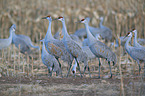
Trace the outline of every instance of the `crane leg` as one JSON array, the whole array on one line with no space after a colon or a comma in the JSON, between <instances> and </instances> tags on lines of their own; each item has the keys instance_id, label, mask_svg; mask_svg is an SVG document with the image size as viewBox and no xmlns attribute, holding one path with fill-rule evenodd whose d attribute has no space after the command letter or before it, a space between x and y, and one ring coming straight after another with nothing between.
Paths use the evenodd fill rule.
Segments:
<instances>
[{"instance_id":1,"label":"crane leg","mask_svg":"<svg viewBox=\"0 0 145 96\"><path fill-rule=\"evenodd\" d=\"M137 61L139 68L139 76L140 74L141 69L140 64L138 59Z\"/></svg>"},{"instance_id":2,"label":"crane leg","mask_svg":"<svg viewBox=\"0 0 145 96\"><path fill-rule=\"evenodd\" d=\"M145 77L145 62L144 64L144 79Z\"/></svg>"},{"instance_id":3,"label":"crane leg","mask_svg":"<svg viewBox=\"0 0 145 96\"><path fill-rule=\"evenodd\" d=\"M99 58L98 57L99 63L99 74L98 78L100 78L100 69L101 63Z\"/></svg>"},{"instance_id":4,"label":"crane leg","mask_svg":"<svg viewBox=\"0 0 145 96\"><path fill-rule=\"evenodd\" d=\"M60 70L61 68L61 64L58 59L59 58L56 58L59 64ZM63 77L62 73L62 69L61 72L61 76Z\"/></svg>"},{"instance_id":5,"label":"crane leg","mask_svg":"<svg viewBox=\"0 0 145 96\"><path fill-rule=\"evenodd\" d=\"M51 77L52 75L52 70L51 72L49 68L48 71L48 75L49 73L48 77Z\"/></svg>"},{"instance_id":6,"label":"crane leg","mask_svg":"<svg viewBox=\"0 0 145 96\"><path fill-rule=\"evenodd\" d=\"M111 76L109 77L112 78L112 73L110 63L110 61L108 61L110 72Z\"/></svg>"},{"instance_id":7,"label":"crane leg","mask_svg":"<svg viewBox=\"0 0 145 96\"><path fill-rule=\"evenodd\" d=\"M78 68L81 76L82 78L80 67L78 62L76 58L75 59L77 63Z\"/></svg>"},{"instance_id":8,"label":"crane leg","mask_svg":"<svg viewBox=\"0 0 145 96\"><path fill-rule=\"evenodd\" d=\"M72 64L70 64L69 69L67 75L68 78L68 74L69 75Z\"/></svg>"},{"instance_id":9,"label":"crane leg","mask_svg":"<svg viewBox=\"0 0 145 96\"><path fill-rule=\"evenodd\" d=\"M90 69L88 65L88 70L90 78L91 78Z\"/></svg>"},{"instance_id":10,"label":"crane leg","mask_svg":"<svg viewBox=\"0 0 145 96\"><path fill-rule=\"evenodd\" d=\"M83 76L84 75L87 67L86 65L84 68Z\"/></svg>"}]
</instances>

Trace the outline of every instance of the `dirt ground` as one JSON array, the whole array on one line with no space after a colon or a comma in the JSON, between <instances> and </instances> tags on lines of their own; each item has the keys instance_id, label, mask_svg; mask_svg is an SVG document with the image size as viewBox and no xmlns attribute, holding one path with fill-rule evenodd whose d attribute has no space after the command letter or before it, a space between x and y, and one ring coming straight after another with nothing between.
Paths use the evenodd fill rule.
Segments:
<instances>
[{"instance_id":1,"label":"dirt ground","mask_svg":"<svg viewBox=\"0 0 145 96\"><path fill-rule=\"evenodd\" d=\"M84 78L78 77L71 77L67 78L65 77L61 78L55 77L49 78L46 76L32 77L28 77L20 76L18 77L1 77L0 80L0 96L121 96L120 79L113 79L115 78L109 79L98 79L94 77L91 78L87 77L82 77ZM145 78L143 81L143 79L139 77L135 77L133 78L124 78L124 84L125 96L145 96Z\"/></svg>"}]
</instances>

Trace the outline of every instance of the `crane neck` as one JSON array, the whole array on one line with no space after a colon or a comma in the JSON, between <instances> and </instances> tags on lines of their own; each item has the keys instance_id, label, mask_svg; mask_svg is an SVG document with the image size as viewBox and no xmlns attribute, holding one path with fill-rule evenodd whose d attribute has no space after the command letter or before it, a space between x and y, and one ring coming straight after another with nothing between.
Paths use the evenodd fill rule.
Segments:
<instances>
[{"instance_id":1,"label":"crane neck","mask_svg":"<svg viewBox=\"0 0 145 96\"><path fill-rule=\"evenodd\" d=\"M44 54L48 53L45 48L45 42L43 40L42 52L42 54Z\"/></svg>"},{"instance_id":2,"label":"crane neck","mask_svg":"<svg viewBox=\"0 0 145 96\"><path fill-rule=\"evenodd\" d=\"M49 23L47 31L45 38L45 41L50 40L55 38L52 36L51 29L51 25L52 21L49 21Z\"/></svg>"},{"instance_id":3,"label":"crane neck","mask_svg":"<svg viewBox=\"0 0 145 96\"><path fill-rule=\"evenodd\" d=\"M129 43L132 37L131 35L127 40L125 44L125 48L128 49L129 47Z\"/></svg>"},{"instance_id":4,"label":"crane neck","mask_svg":"<svg viewBox=\"0 0 145 96\"><path fill-rule=\"evenodd\" d=\"M103 20L101 20L99 26L100 24L100 28L104 27L103 26Z\"/></svg>"},{"instance_id":5,"label":"crane neck","mask_svg":"<svg viewBox=\"0 0 145 96\"><path fill-rule=\"evenodd\" d=\"M137 42L138 44L137 39L137 32L134 32L134 36L135 34L134 39L134 46L136 46Z\"/></svg>"},{"instance_id":6,"label":"crane neck","mask_svg":"<svg viewBox=\"0 0 145 96\"><path fill-rule=\"evenodd\" d=\"M12 39L13 35L14 32L15 34L15 31L10 30L10 34L9 38Z\"/></svg>"},{"instance_id":7,"label":"crane neck","mask_svg":"<svg viewBox=\"0 0 145 96\"><path fill-rule=\"evenodd\" d=\"M89 27L88 23L85 23L85 27L87 32L88 44L90 45L96 42L97 40L96 39L91 33L89 29Z\"/></svg>"},{"instance_id":8,"label":"crane neck","mask_svg":"<svg viewBox=\"0 0 145 96\"><path fill-rule=\"evenodd\" d=\"M15 39L16 33L15 35L15 31L11 30L10 31L10 36L14 37Z\"/></svg>"},{"instance_id":9,"label":"crane neck","mask_svg":"<svg viewBox=\"0 0 145 96\"><path fill-rule=\"evenodd\" d=\"M63 28L62 31L64 36L63 39L63 40L67 41L65 40L70 40L71 38L68 33L66 28L65 21L62 21Z\"/></svg>"}]
</instances>

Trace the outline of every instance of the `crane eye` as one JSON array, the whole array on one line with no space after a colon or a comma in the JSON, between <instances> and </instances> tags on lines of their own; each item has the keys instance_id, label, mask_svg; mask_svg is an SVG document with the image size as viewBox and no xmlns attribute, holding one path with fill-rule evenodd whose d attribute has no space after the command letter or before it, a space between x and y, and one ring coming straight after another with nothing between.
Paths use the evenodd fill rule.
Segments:
<instances>
[{"instance_id":1,"label":"crane eye","mask_svg":"<svg viewBox=\"0 0 145 96\"><path fill-rule=\"evenodd\" d=\"M59 19L64 18L61 16L59 17L57 18Z\"/></svg>"},{"instance_id":2,"label":"crane eye","mask_svg":"<svg viewBox=\"0 0 145 96\"><path fill-rule=\"evenodd\" d=\"M131 34L130 33L129 31L127 35Z\"/></svg>"},{"instance_id":3,"label":"crane eye","mask_svg":"<svg viewBox=\"0 0 145 96\"><path fill-rule=\"evenodd\" d=\"M134 31L136 29L134 28L131 30Z\"/></svg>"},{"instance_id":4,"label":"crane eye","mask_svg":"<svg viewBox=\"0 0 145 96\"><path fill-rule=\"evenodd\" d=\"M84 19L80 20L82 21L86 20Z\"/></svg>"}]
</instances>

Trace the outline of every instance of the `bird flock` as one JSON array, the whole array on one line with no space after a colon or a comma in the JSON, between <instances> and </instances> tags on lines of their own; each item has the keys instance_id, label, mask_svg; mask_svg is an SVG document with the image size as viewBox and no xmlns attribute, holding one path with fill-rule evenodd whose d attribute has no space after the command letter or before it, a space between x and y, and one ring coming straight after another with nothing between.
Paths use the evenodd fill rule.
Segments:
<instances>
[{"instance_id":1,"label":"bird flock","mask_svg":"<svg viewBox=\"0 0 145 96\"><path fill-rule=\"evenodd\" d=\"M110 71L110 78L112 78L111 64L112 62L114 66L117 62L117 58L116 54L112 51L110 47L109 47L104 43L100 41L100 38L105 39L106 44L109 40L113 39L112 38L112 30L107 27L103 25L103 17L100 17L100 24L99 28L94 28L96 27L89 26L90 18L88 17L77 22L75 23L79 24L83 23L85 27L85 28L78 29L74 34L69 34L67 30L67 27L65 23L65 18L61 16L55 19L52 19L51 16L48 16L41 18L45 20L45 19L49 21L47 32L44 39L40 40L43 44L42 46L41 57L43 63L48 69L48 73L50 77L52 76L52 72L56 72L56 75L60 75L63 77L60 59L67 63L68 65L68 71L66 75L66 77L68 77L72 68L72 71L75 78L76 68L77 66L80 74L80 77L83 77L87 68L90 78L91 74L89 64L88 65L89 60L94 59L92 58L97 58L99 62L99 69L98 78L100 78L100 71L101 63L100 58L105 59L108 63ZM120 37L121 43L121 44L129 55L136 61L139 67L139 74L141 70L140 64L141 62L145 62L145 47L144 47L137 42L137 31L136 29L132 29L132 30L128 32L126 36ZM16 25L14 23L10 28L9 33L10 31L10 35L9 38L5 39L0 39L0 50L8 47L9 45L14 44L19 50L22 53L30 56L31 52L31 47L40 50L40 46L35 46L33 45L31 40L29 36L23 35L19 35L15 34L16 29ZM51 30L51 23L55 20L60 21L62 24L62 30L61 32L57 32L57 34L53 37ZM132 37L132 34L135 34L133 46L130 46L129 43ZM84 63L84 67L83 76L80 68L80 64L81 64ZM118 47L118 40L116 40L116 44L115 47ZM72 64L75 59L75 65L72 67ZM145 71L144 74L145 76Z\"/></svg>"}]
</instances>

